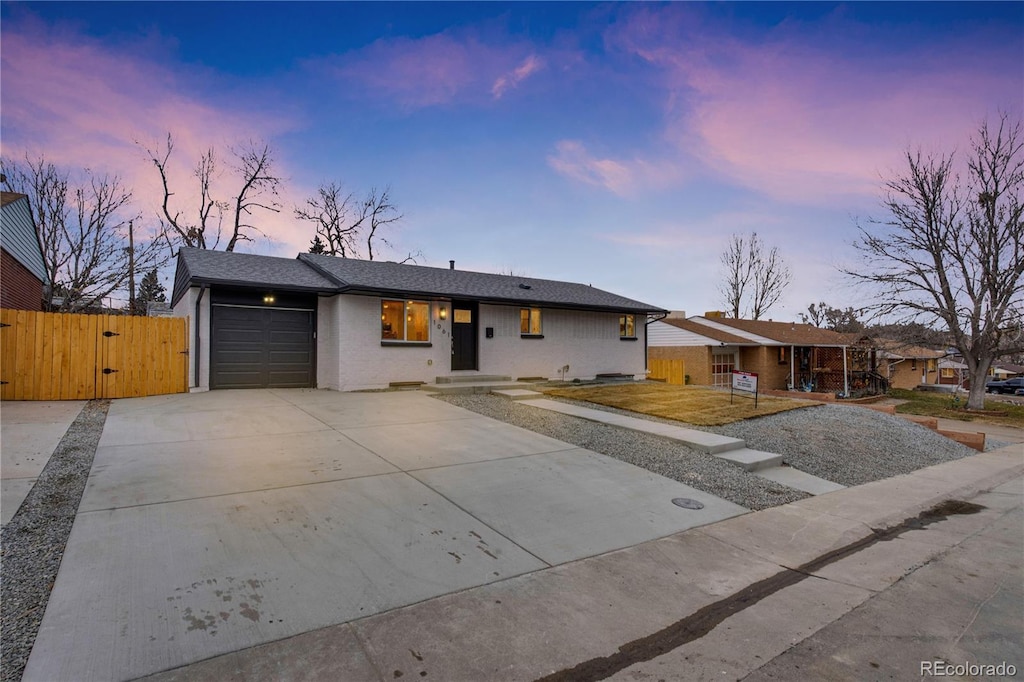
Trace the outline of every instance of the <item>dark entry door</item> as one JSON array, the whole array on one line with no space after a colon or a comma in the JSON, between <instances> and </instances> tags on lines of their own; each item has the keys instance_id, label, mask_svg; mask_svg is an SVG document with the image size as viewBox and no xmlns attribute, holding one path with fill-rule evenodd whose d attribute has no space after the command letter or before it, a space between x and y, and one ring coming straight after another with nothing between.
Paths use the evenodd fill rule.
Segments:
<instances>
[{"instance_id":1,"label":"dark entry door","mask_svg":"<svg viewBox=\"0 0 1024 682\"><path fill-rule=\"evenodd\" d=\"M453 302L452 329L452 370L478 370L478 361L477 346L478 342L477 327L477 319L478 307L476 303L466 302Z\"/></svg>"},{"instance_id":2,"label":"dark entry door","mask_svg":"<svg viewBox=\"0 0 1024 682\"><path fill-rule=\"evenodd\" d=\"M269 388L313 387L315 381L314 314L313 310L302 310L223 305L213 304L211 317L210 388Z\"/></svg>"}]
</instances>

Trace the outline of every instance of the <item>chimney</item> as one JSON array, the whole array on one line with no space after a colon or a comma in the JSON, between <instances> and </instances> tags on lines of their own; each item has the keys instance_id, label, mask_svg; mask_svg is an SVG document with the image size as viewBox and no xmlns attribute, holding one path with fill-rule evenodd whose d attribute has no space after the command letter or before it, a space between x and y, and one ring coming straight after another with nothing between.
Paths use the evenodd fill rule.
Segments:
<instances>
[{"instance_id":1,"label":"chimney","mask_svg":"<svg viewBox=\"0 0 1024 682\"><path fill-rule=\"evenodd\" d=\"M710 319L715 319L724 317L723 311L707 311L704 315L705 318Z\"/></svg>"},{"instance_id":2,"label":"chimney","mask_svg":"<svg viewBox=\"0 0 1024 682\"><path fill-rule=\"evenodd\" d=\"M685 319L686 315L685 311L681 310L671 310L665 319Z\"/></svg>"},{"instance_id":3,"label":"chimney","mask_svg":"<svg viewBox=\"0 0 1024 682\"><path fill-rule=\"evenodd\" d=\"M454 270L455 268L455 260L450 260L449 262L450 270Z\"/></svg>"}]
</instances>

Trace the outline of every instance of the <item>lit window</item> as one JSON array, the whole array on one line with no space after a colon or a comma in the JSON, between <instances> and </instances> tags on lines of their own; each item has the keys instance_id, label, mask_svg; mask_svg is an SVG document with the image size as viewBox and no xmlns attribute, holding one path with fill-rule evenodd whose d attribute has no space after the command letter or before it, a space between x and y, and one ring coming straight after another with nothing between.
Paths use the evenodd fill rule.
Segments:
<instances>
[{"instance_id":1,"label":"lit window","mask_svg":"<svg viewBox=\"0 0 1024 682\"><path fill-rule=\"evenodd\" d=\"M783 346L778 347L778 364L782 365L784 364L788 364L787 348Z\"/></svg>"},{"instance_id":2,"label":"lit window","mask_svg":"<svg viewBox=\"0 0 1024 682\"><path fill-rule=\"evenodd\" d=\"M542 334L541 317L541 310L537 308L523 308L521 311L521 335L527 335L538 336Z\"/></svg>"},{"instance_id":3,"label":"lit window","mask_svg":"<svg viewBox=\"0 0 1024 682\"><path fill-rule=\"evenodd\" d=\"M941 374L942 378L954 378L954 372L953 368L941 368Z\"/></svg>"},{"instance_id":4,"label":"lit window","mask_svg":"<svg viewBox=\"0 0 1024 682\"><path fill-rule=\"evenodd\" d=\"M428 302L392 300L383 300L381 310L381 339L395 341L429 342L429 317L430 307Z\"/></svg>"},{"instance_id":5,"label":"lit window","mask_svg":"<svg viewBox=\"0 0 1024 682\"><path fill-rule=\"evenodd\" d=\"M621 338L636 338L635 327L635 316L630 314L628 315L621 315L619 319L620 333Z\"/></svg>"}]
</instances>

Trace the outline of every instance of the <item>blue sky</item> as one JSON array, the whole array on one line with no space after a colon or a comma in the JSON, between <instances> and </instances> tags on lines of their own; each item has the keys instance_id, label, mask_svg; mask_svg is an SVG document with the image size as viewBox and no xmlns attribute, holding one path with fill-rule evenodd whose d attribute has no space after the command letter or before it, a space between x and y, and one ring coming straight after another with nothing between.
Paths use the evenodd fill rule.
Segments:
<instances>
[{"instance_id":1,"label":"blue sky","mask_svg":"<svg viewBox=\"0 0 1024 682\"><path fill-rule=\"evenodd\" d=\"M282 212L260 222L271 237L245 250L291 257L307 247L313 231L289 211L326 180L337 180L356 193L388 184L405 218L392 237L398 255L419 249L424 264L488 271L513 270L524 275L584 282L654 304L695 314L719 307L720 256L731 234L756 231L787 258L794 280L770 317L791 320L817 299L843 306L859 303L834 268L851 260L857 221L879 216L880 181L898 168L905 149L964 150L979 122L1004 110L1020 117L1024 95L1024 3L330 3L3 3L0 16L0 123L4 156L43 152L57 163L119 173L134 189L137 209L152 218L160 200L158 180L135 141L153 145L170 131L178 142L174 160L175 198L185 201L192 189L188 172L206 146L222 149L250 138L270 142L285 183Z\"/></svg>"}]
</instances>

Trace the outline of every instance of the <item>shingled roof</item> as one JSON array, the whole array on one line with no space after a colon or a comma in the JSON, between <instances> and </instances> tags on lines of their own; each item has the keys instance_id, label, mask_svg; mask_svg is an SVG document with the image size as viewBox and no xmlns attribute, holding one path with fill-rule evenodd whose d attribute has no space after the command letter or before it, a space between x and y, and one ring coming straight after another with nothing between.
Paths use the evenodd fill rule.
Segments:
<instances>
[{"instance_id":1,"label":"shingled roof","mask_svg":"<svg viewBox=\"0 0 1024 682\"><path fill-rule=\"evenodd\" d=\"M212 285L272 288L280 290L325 293L334 293L338 288L338 283L325 277L296 259L183 247L178 252L172 302L173 306L191 285Z\"/></svg>"},{"instance_id":2,"label":"shingled roof","mask_svg":"<svg viewBox=\"0 0 1024 682\"><path fill-rule=\"evenodd\" d=\"M340 293L371 294L432 298L461 298L483 302L636 313L665 312L660 308L583 284L378 261L367 261L304 253L293 259L182 248L179 254L172 301L176 303L190 285L207 284L227 286L248 286L330 294Z\"/></svg>"},{"instance_id":3,"label":"shingled roof","mask_svg":"<svg viewBox=\"0 0 1024 682\"><path fill-rule=\"evenodd\" d=\"M761 320L752 320L728 318L713 318L713 322L735 329L740 336L744 333L751 334L769 339L783 345L832 346L849 346L852 342L849 336L831 330L819 328L812 325L790 322L780 322ZM705 318L690 318L702 322Z\"/></svg>"},{"instance_id":4,"label":"shingled roof","mask_svg":"<svg viewBox=\"0 0 1024 682\"><path fill-rule=\"evenodd\" d=\"M699 323L691 319L675 318L664 318L661 322L699 335L719 342L734 345L742 345L749 346L757 344L748 338L740 336Z\"/></svg>"}]
</instances>

